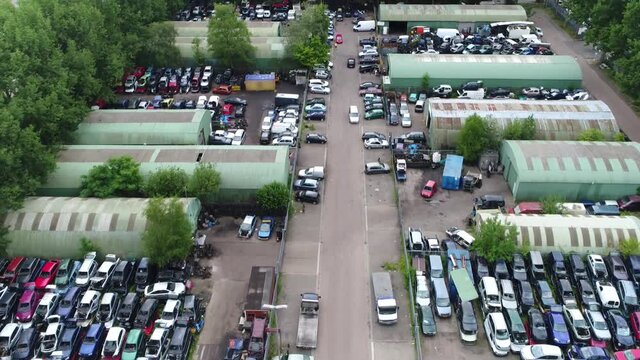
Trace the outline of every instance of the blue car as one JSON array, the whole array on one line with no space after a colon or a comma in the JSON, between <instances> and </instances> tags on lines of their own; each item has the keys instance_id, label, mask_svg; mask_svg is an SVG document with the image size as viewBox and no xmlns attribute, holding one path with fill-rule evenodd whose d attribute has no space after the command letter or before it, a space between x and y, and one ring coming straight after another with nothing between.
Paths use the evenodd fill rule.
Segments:
<instances>
[{"instance_id":1,"label":"blue car","mask_svg":"<svg viewBox=\"0 0 640 360\"><path fill-rule=\"evenodd\" d=\"M551 344L562 347L569 345L571 342L570 335L565 322L562 312L553 310L546 313L545 319L547 324L547 330L549 334L549 338L551 339Z\"/></svg>"},{"instance_id":2,"label":"blue car","mask_svg":"<svg viewBox=\"0 0 640 360\"><path fill-rule=\"evenodd\" d=\"M258 239L263 240L269 240L271 236L273 227L274 225L274 219L271 217L262 217L260 225L258 231Z\"/></svg>"},{"instance_id":3,"label":"blue car","mask_svg":"<svg viewBox=\"0 0 640 360\"><path fill-rule=\"evenodd\" d=\"M79 354L80 357L86 359L93 359L97 358L99 354L106 336L106 329L103 323L95 323L90 326L84 339L80 347Z\"/></svg>"},{"instance_id":4,"label":"blue car","mask_svg":"<svg viewBox=\"0 0 640 360\"><path fill-rule=\"evenodd\" d=\"M77 304L81 294L81 289L74 286L69 288L60 302L57 310L57 314L63 322L70 319L73 315Z\"/></svg>"},{"instance_id":5,"label":"blue car","mask_svg":"<svg viewBox=\"0 0 640 360\"><path fill-rule=\"evenodd\" d=\"M569 349L567 353L568 359L573 360L609 360L611 359L607 353L603 348L592 346L586 346L582 347L575 345Z\"/></svg>"},{"instance_id":6,"label":"blue car","mask_svg":"<svg viewBox=\"0 0 640 360\"><path fill-rule=\"evenodd\" d=\"M73 327L71 328L66 328L62 334L62 337L58 346L57 350L52 353L52 358L62 360L68 360L72 358L72 354L77 353L80 342L80 327Z\"/></svg>"},{"instance_id":7,"label":"blue car","mask_svg":"<svg viewBox=\"0 0 640 360\"><path fill-rule=\"evenodd\" d=\"M158 95L154 96L152 103L153 108L157 109L161 108L161 104L163 99L162 96Z\"/></svg>"}]
</instances>

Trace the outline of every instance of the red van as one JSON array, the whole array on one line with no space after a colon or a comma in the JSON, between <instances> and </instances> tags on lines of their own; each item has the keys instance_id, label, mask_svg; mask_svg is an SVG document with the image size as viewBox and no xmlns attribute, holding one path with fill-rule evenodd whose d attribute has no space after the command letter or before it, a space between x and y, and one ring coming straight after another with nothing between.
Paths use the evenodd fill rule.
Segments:
<instances>
[{"instance_id":1,"label":"red van","mask_svg":"<svg viewBox=\"0 0 640 360\"><path fill-rule=\"evenodd\" d=\"M509 208L508 212L512 214L543 214L542 204L538 202L522 202L513 208Z\"/></svg>"},{"instance_id":2,"label":"red van","mask_svg":"<svg viewBox=\"0 0 640 360\"><path fill-rule=\"evenodd\" d=\"M8 285L12 284L17 278L18 271L25 259L25 257L16 257L11 260L1 278L2 282Z\"/></svg>"}]
</instances>

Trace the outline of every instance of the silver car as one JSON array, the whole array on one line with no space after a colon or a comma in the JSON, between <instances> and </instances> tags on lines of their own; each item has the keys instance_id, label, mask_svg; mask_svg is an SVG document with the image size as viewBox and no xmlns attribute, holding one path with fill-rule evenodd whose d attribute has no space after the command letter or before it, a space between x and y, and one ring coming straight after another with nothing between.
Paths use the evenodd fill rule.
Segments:
<instances>
[{"instance_id":1,"label":"silver car","mask_svg":"<svg viewBox=\"0 0 640 360\"><path fill-rule=\"evenodd\" d=\"M600 311L593 309L584 309L584 317L589 326L591 330L591 334L598 340L603 341L607 341L611 340L611 335L604 317Z\"/></svg>"}]
</instances>

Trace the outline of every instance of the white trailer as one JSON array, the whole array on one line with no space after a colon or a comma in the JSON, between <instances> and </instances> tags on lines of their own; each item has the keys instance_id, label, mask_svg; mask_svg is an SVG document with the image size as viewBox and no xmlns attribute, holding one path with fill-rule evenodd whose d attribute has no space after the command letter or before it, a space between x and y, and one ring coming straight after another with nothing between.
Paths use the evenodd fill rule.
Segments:
<instances>
[{"instance_id":1,"label":"white trailer","mask_svg":"<svg viewBox=\"0 0 640 360\"><path fill-rule=\"evenodd\" d=\"M318 322L319 302L320 296L315 293L303 293L301 296L300 312L299 316L296 347L300 348L307 349L315 349L317 346Z\"/></svg>"}]
</instances>

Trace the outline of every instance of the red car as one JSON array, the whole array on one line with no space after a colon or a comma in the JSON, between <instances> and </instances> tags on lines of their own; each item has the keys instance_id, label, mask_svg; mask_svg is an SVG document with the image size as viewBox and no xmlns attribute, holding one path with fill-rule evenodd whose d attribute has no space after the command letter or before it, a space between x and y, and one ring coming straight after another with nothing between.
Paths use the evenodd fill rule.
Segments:
<instances>
[{"instance_id":1,"label":"red car","mask_svg":"<svg viewBox=\"0 0 640 360\"><path fill-rule=\"evenodd\" d=\"M138 78L142 77L145 73L146 72L146 68L144 67L137 67L130 73L133 75L137 78Z\"/></svg>"},{"instance_id":2,"label":"red car","mask_svg":"<svg viewBox=\"0 0 640 360\"><path fill-rule=\"evenodd\" d=\"M640 349L632 349L628 350L620 351L614 353L614 356L615 360L639 360L640 358Z\"/></svg>"},{"instance_id":3,"label":"red car","mask_svg":"<svg viewBox=\"0 0 640 360\"><path fill-rule=\"evenodd\" d=\"M213 87L212 93L217 94L228 95L232 93L232 86L228 85L221 85L214 88Z\"/></svg>"},{"instance_id":4,"label":"red car","mask_svg":"<svg viewBox=\"0 0 640 360\"><path fill-rule=\"evenodd\" d=\"M640 343L640 311L637 311L630 314L630 323L634 339L635 339L636 343Z\"/></svg>"},{"instance_id":5,"label":"red car","mask_svg":"<svg viewBox=\"0 0 640 360\"><path fill-rule=\"evenodd\" d=\"M341 34L337 34L335 38L336 45L337 44L342 44L343 42L343 38Z\"/></svg>"},{"instance_id":6,"label":"red car","mask_svg":"<svg viewBox=\"0 0 640 360\"><path fill-rule=\"evenodd\" d=\"M26 257L19 256L12 259L6 268L2 276L2 282L8 285L12 284L16 280L19 269Z\"/></svg>"},{"instance_id":7,"label":"red car","mask_svg":"<svg viewBox=\"0 0 640 360\"><path fill-rule=\"evenodd\" d=\"M175 94L179 92L179 87L178 80L176 75L174 75L170 78L168 86L168 93L171 94Z\"/></svg>"},{"instance_id":8,"label":"red car","mask_svg":"<svg viewBox=\"0 0 640 360\"><path fill-rule=\"evenodd\" d=\"M424 198L428 198L426 199L432 198L436 191L437 186L436 182L432 180L428 180L421 191L421 196Z\"/></svg>"},{"instance_id":9,"label":"red car","mask_svg":"<svg viewBox=\"0 0 640 360\"><path fill-rule=\"evenodd\" d=\"M224 104L224 105L222 109L222 114L234 117L233 116L235 113L235 109L234 105L230 104Z\"/></svg>"},{"instance_id":10,"label":"red car","mask_svg":"<svg viewBox=\"0 0 640 360\"><path fill-rule=\"evenodd\" d=\"M35 280L35 286L37 290L42 290L46 288L46 286L53 283L57 274L59 268L60 262L59 260L50 260L44 265L39 275Z\"/></svg>"}]
</instances>

